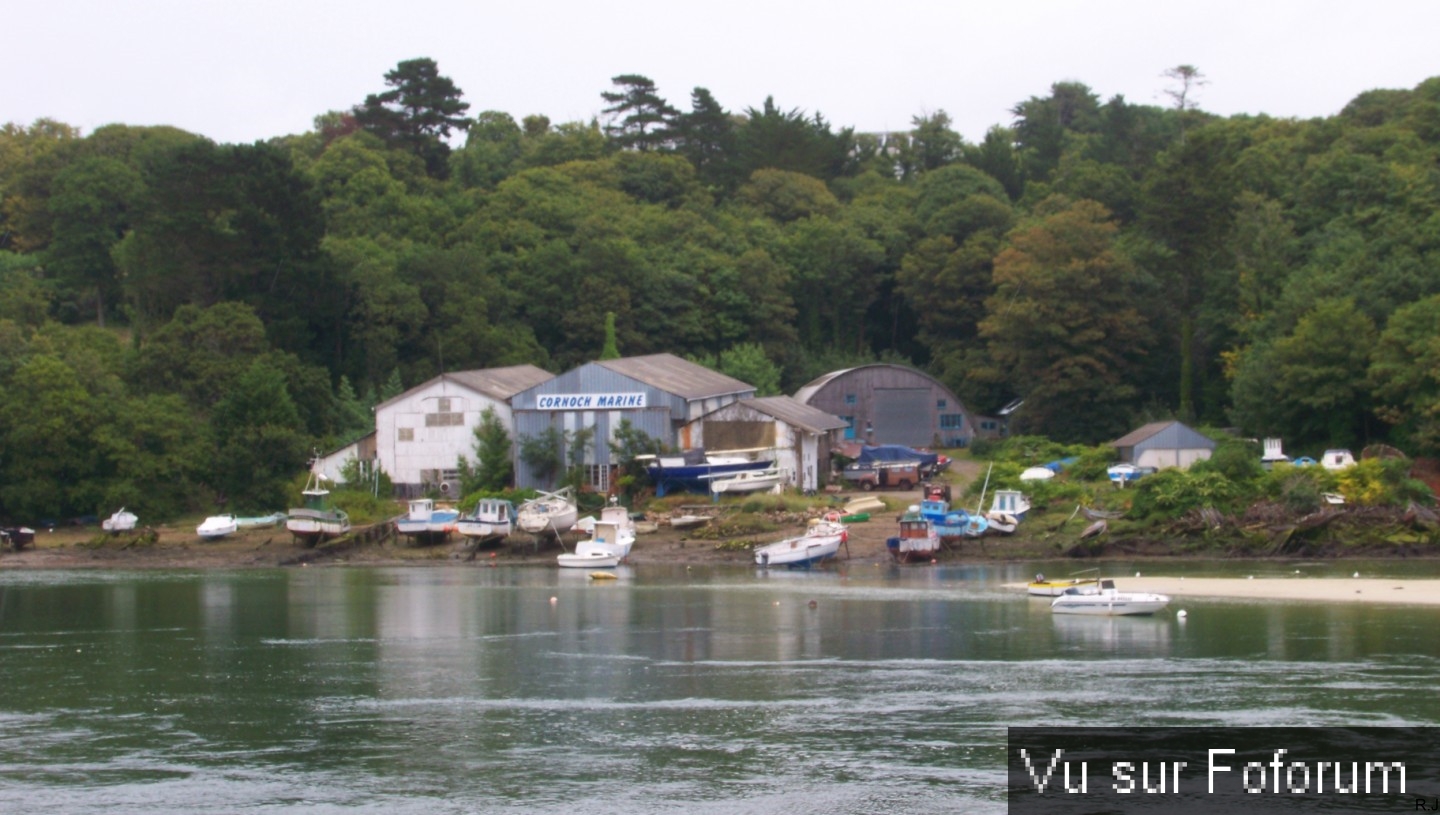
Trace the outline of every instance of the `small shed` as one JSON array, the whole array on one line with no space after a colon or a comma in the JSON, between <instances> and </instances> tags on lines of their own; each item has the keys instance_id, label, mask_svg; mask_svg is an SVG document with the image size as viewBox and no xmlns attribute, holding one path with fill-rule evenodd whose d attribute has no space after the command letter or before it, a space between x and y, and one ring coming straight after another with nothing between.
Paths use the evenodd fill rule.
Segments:
<instances>
[{"instance_id":1,"label":"small shed","mask_svg":"<svg viewBox=\"0 0 1440 815\"><path fill-rule=\"evenodd\" d=\"M695 445L711 450L735 450L740 449L773 451L782 484L804 490L820 489L829 470L830 453L847 425L847 421L786 396L743 399L713 411L688 424L682 431Z\"/></svg>"},{"instance_id":2,"label":"small shed","mask_svg":"<svg viewBox=\"0 0 1440 815\"><path fill-rule=\"evenodd\" d=\"M346 464L352 459L358 461L360 474L367 478L371 476L377 461L376 433L373 431L339 448L320 455L318 469L332 483L344 483L342 472Z\"/></svg>"},{"instance_id":3,"label":"small shed","mask_svg":"<svg viewBox=\"0 0 1440 815\"><path fill-rule=\"evenodd\" d=\"M1160 468L1175 467L1186 469L1197 461L1209 459L1217 446L1213 440L1177 421L1172 420L1147 424L1112 442L1111 446L1116 448L1120 460L1144 468Z\"/></svg>"}]
</instances>

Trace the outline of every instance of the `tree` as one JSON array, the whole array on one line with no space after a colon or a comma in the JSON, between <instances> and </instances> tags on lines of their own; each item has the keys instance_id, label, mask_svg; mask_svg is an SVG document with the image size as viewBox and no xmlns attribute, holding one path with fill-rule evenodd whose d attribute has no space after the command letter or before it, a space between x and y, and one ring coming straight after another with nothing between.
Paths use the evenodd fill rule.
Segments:
<instances>
[{"instance_id":1,"label":"tree","mask_svg":"<svg viewBox=\"0 0 1440 815\"><path fill-rule=\"evenodd\" d=\"M726 375L755 386L757 396L766 396L779 395L781 391L781 370L767 356L763 347L756 343L741 343L721 352L717 362L717 369Z\"/></svg>"},{"instance_id":2,"label":"tree","mask_svg":"<svg viewBox=\"0 0 1440 815\"><path fill-rule=\"evenodd\" d=\"M916 116L912 118L912 130L910 134L907 162L917 171L922 172L937 169L959 159L963 143L961 136L952 129L952 121L944 109L927 116Z\"/></svg>"},{"instance_id":3,"label":"tree","mask_svg":"<svg viewBox=\"0 0 1440 815\"><path fill-rule=\"evenodd\" d=\"M605 134L623 149L654 150L665 146L670 141L669 124L678 112L660 97L652 80L637 74L623 74L612 78L612 83L621 90L601 92L601 96L610 106L601 111L610 117L610 121L605 127Z\"/></svg>"},{"instance_id":4,"label":"tree","mask_svg":"<svg viewBox=\"0 0 1440 815\"><path fill-rule=\"evenodd\" d=\"M1417 448L1414 452L1433 455L1440 451L1440 296L1433 296L1398 309L1392 314L1373 351L1367 376L1376 401L1376 413L1381 419L1394 426L1402 437Z\"/></svg>"},{"instance_id":5,"label":"tree","mask_svg":"<svg viewBox=\"0 0 1440 815\"><path fill-rule=\"evenodd\" d=\"M615 320L615 312L607 312L605 319L605 343L598 358L600 360L612 360L621 358L616 337Z\"/></svg>"},{"instance_id":6,"label":"tree","mask_svg":"<svg viewBox=\"0 0 1440 815\"><path fill-rule=\"evenodd\" d=\"M48 253L50 269L67 285L94 295L96 322L104 327L108 307L114 307L120 299L121 284L111 251L131 227L131 212L143 191L143 181L135 169L115 159L97 157L83 159L70 164L56 176L48 204L52 220L53 236Z\"/></svg>"},{"instance_id":7,"label":"tree","mask_svg":"<svg viewBox=\"0 0 1440 815\"><path fill-rule=\"evenodd\" d=\"M470 105L461 100L462 93L448 77L441 76L434 60L427 58L400 61L395 68L385 74L385 82L391 89L382 93L368 95L363 104L354 108L355 119L366 130L378 136L389 145L413 153L423 160L429 174L435 178L445 178L448 173L449 146L446 141L452 129L465 130L469 125L463 115Z\"/></svg>"},{"instance_id":8,"label":"tree","mask_svg":"<svg viewBox=\"0 0 1440 815\"><path fill-rule=\"evenodd\" d=\"M1175 87L1168 88L1163 92L1172 99L1180 121L1179 141L1183 145L1185 141L1185 122L1188 117L1188 112L1197 106L1191 96L1200 87L1209 82L1195 66L1183 64L1164 71L1161 75L1178 83Z\"/></svg>"},{"instance_id":9,"label":"tree","mask_svg":"<svg viewBox=\"0 0 1440 815\"><path fill-rule=\"evenodd\" d=\"M739 180L735 170L737 142L737 129L733 118L713 97L708 89L697 87L692 91L690 112L680 114L674 118L671 135L678 152L690 161L700 179L710 185L724 189L732 188Z\"/></svg>"},{"instance_id":10,"label":"tree","mask_svg":"<svg viewBox=\"0 0 1440 815\"><path fill-rule=\"evenodd\" d=\"M285 505L290 479L304 466L308 446L299 413L288 391L283 373L260 360L255 360L216 406L212 420L217 446L208 481L222 500L233 508L263 510Z\"/></svg>"},{"instance_id":11,"label":"tree","mask_svg":"<svg viewBox=\"0 0 1440 815\"><path fill-rule=\"evenodd\" d=\"M473 482L465 484L465 493L481 490L494 493L503 490L513 482L513 462L511 458L512 439L509 433L492 408L487 406L481 415L480 422L474 429L475 444L474 449L477 461Z\"/></svg>"},{"instance_id":12,"label":"tree","mask_svg":"<svg viewBox=\"0 0 1440 815\"><path fill-rule=\"evenodd\" d=\"M1026 399L1022 431L1042 433L1064 441L1095 441L1116 436L1129 424L1128 412L1139 392L1135 381L1137 365L1149 342L1149 327L1135 305L1141 293L1141 275L1117 245L1117 228L1106 209L1095 202L1048 201L1034 221L1018 226L1008 237L1009 246L996 257L994 268L995 293L986 301L987 314L978 327L994 364Z\"/></svg>"}]
</instances>

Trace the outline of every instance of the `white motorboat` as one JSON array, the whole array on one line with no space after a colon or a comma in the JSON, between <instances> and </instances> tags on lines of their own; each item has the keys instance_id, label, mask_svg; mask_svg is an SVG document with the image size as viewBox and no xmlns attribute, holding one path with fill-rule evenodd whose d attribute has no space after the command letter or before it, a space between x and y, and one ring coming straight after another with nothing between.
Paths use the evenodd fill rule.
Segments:
<instances>
[{"instance_id":1,"label":"white motorboat","mask_svg":"<svg viewBox=\"0 0 1440 815\"><path fill-rule=\"evenodd\" d=\"M994 492L990 513L1002 513L1012 516L1018 521L1023 520L1031 505L1027 497L1020 490L998 489Z\"/></svg>"},{"instance_id":2,"label":"white motorboat","mask_svg":"<svg viewBox=\"0 0 1440 815\"><path fill-rule=\"evenodd\" d=\"M1042 480L1048 480L1054 478L1056 474L1055 471L1045 467L1029 467L1020 474L1019 479L1023 481Z\"/></svg>"},{"instance_id":3,"label":"white motorboat","mask_svg":"<svg viewBox=\"0 0 1440 815\"><path fill-rule=\"evenodd\" d=\"M588 517L583 525L589 528L589 537L579 542L574 553L563 553L557 556L558 566L569 568L607 568L616 566L627 558L634 544L636 535L634 523L625 507L613 504L604 508L598 521Z\"/></svg>"},{"instance_id":4,"label":"white motorboat","mask_svg":"<svg viewBox=\"0 0 1440 815\"><path fill-rule=\"evenodd\" d=\"M101 523L103 531L114 533L132 531L138 523L138 516L122 508L108 518Z\"/></svg>"},{"instance_id":5,"label":"white motorboat","mask_svg":"<svg viewBox=\"0 0 1440 815\"><path fill-rule=\"evenodd\" d=\"M1101 579L1097 586L1079 586L1067 589L1051 602L1052 613L1106 616L1128 616L1151 615L1167 607L1170 600L1169 596L1153 593L1120 591L1112 579Z\"/></svg>"},{"instance_id":6,"label":"white motorboat","mask_svg":"<svg viewBox=\"0 0 1440 815\"><path fill-rule=\"evenodd\" d=\"M508 536L513 528L515 509L510 501L497 498L480 498L472 513L460 516L456 525L457 530L463 537L479 539Z\"/></svg>"},{"instance_id":7,"label":"white motorboat","mask_svg":"<svg viewBox=\"0 0 1440 815\"><path fill-rule=\"evenodd\" d=\"M1154 472L1153 468L1143 468L1127 462L1107 467L1107 475L1112 483L1122 488L1127 484L1132 483L1148 473Z\"/></svg>"},{"instance_id":8,"label":"white motorboat","mask_svg":"<svg viewBox=\"0 0 1440 815\"><path fill-rule=\"evenodd\" d=\"M552 531L557 534L570 530L576 523L578 516L578 509L571 495L571 488L567 488L551 493L541 492L539 496L523 503L517 510L515 523L521 530L534 534Z\"/></svg>"},{"instance_id":9,"label":"white motorboat","mask_svg":"<svg viewBox=\"0 0 1440 815\"><path fill-rule=\"evenodd\" d=\"M209 516L197 528L197 533L202 539L212 540L220 538L236 532L238 528L236 516L232 514Z\"/></svg>"},{"instance_id":10,"label":"white motorboat","mask_svg":"<svg viewBox=\"0 0 1440 815\"><path fill-rule=\"evenodd\" d=\"M830 512L823 518L812 520L802 535L756 548L754 554L756 564L763 566L784 566L791 569L806 568L837 556L840 547L848 540L848 530L839 520L838 513Z\"/></svg>"},{"instance_id":11,"label":"white motorboat","mask_svg":"<svg viewBox=\"0 0 1440 815\"><path fill-rule=\"evenodd\" d=\"M287 530L297 539L311 544L347 533L350 529L348 514L330 504L330 492L324 485L326 477L320 470L317 458L312 464L311 471L302 495L303 506L290 509L285 521Z\"/></svg>"},{"instance_id":12,"label":"white motorboat","mask_svg":"<svg viewBox=\"0 0 1440 815\"><path fill-rule=\"evenodd\" d=\"M772 489L780 484L781 476L778 468L767 468L769 469L741 471L724 477L711 479L709 483L710 490L715 493L739 493L752 492Z\"/></svg>"}]
</instances>

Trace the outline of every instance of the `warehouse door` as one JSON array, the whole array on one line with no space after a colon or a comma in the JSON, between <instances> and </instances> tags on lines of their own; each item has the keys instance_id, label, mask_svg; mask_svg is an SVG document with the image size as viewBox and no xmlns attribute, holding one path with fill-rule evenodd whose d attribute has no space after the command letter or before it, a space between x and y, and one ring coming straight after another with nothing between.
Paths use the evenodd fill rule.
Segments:
<instances>
[{"instance_id":1,"label":"warehouse door","mask_svg":"<svg viewBox=\"0 0 1440 815\"><path fill-rule=\"evenodd\" d=\"M875 395L874 444L899 444L915 447L929 447L936 431L932 426L931 390L927 388L891 389L877 389Z\"/></svg>"}]
</instances>

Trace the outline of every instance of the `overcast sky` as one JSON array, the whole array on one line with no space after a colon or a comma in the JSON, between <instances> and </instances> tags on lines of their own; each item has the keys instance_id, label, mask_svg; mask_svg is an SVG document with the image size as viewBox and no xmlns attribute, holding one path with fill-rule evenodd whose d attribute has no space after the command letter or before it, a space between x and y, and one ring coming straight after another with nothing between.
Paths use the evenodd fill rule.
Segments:
<instances>
[{"instance_id":1,"label":"overcast sky","mask_svg":"<svg viewBox=\"0 0 1440 815\"><path fill-rule=\"evenodd\" d=\"M832 0L814 3L779 0L579 2L444 0L16 0L6 7L0 61L0 122L30 123L44 116L91 131L104 124L171 125L224 142L248 142L310 130L316 114L349 108L386 89L382 76L401 60L429 56L461 89L473 115L485 110L548 115L554 123L599 117L612 76L632 72L650 77L670 104L687 111L691 89L704 86L730 111L759 108L771 94L780 108L822 113L832 125L865 132L909 129L914 116L945 110L965 140L978 141L992 125L1012 123L1010 108L1060 81L1080 81L1105 100L1120 93L1133 103L1166 104L1164 69L1190 63L1209 80L1196 97L1201 108L1224 116L1244 113L1303 118L1333 115L1358 93L1375 88L1407 89L1440 72L1440 3L1435 0L1215 0L1183 3L1166 0Z\"/></svg>"}]
</instances>

